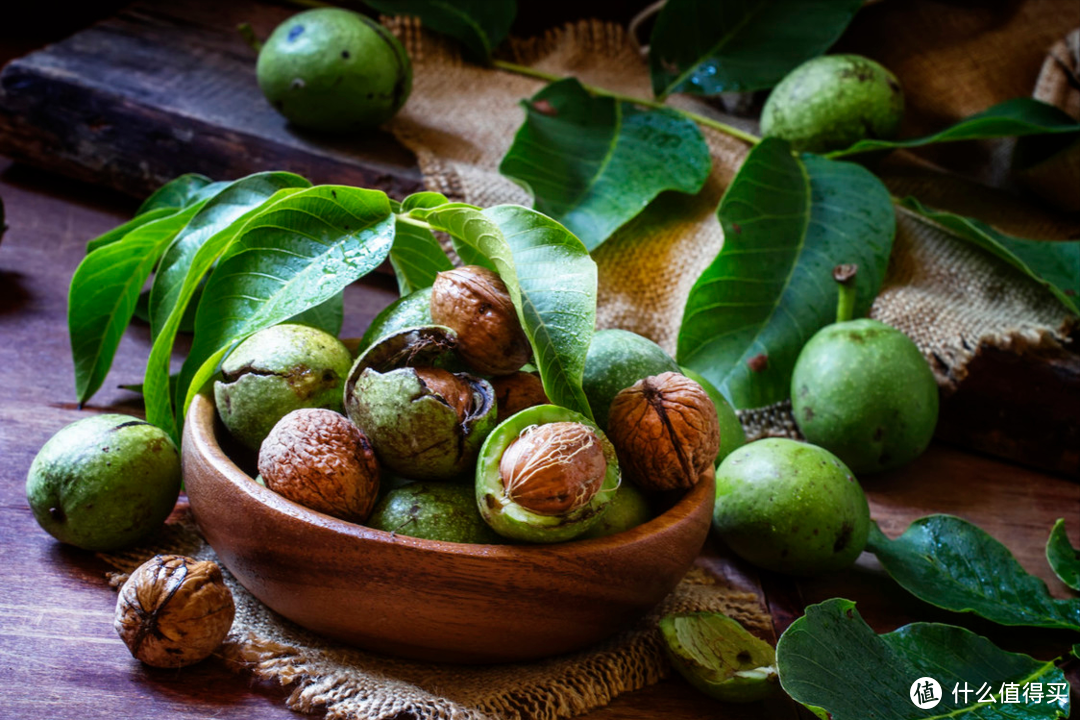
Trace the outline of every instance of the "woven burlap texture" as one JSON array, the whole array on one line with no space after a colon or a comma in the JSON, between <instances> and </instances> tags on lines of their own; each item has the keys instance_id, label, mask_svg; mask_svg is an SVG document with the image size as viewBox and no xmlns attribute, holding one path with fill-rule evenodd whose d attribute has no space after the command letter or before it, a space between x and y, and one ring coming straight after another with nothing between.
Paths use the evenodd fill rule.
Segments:
<instances>
[{"instance_id":1,"label":"woven burlap texture","mask_svg":"<svg viewBox=\"0 0 1080 720\"><path fill-rule=\"evenodd\" d=\"M331 720L495 720L568 718L607 704L614 696L656 683L670 672L655 623L666 613L688 611L720 611L736 619L753 632L768 634L772 627L755 594L734 590L700 568L694 568L653 613L625 632L587 650L534 663L479 666L440 665L395 659L352 649L307 632L274 613L252 596L223 566L223 574L237 604L233 627L218 653L241 670L292 689L286 703L293 711L322 712ZM156 554L184 554L198 559L218 561L215 554L198 533L187 512L149 545L118 554L100 556L119 570L112 583L117 587L133 569Z\"/></svg>"},{"instance_id":2,"label":"woven burlap texture","mask_svg":"<svg viewBox=\"0 0 1080 720\"><path fill-rule=\"evenodd\" d=\"M882 291L870 313L910 335L931 362L940 383L949 391L964 375L966 365L981 344L1017 349L1063 343L1067 328L1066 312L1050 293L1003 262L907 212L899 211L896 246ZM466 63L451 43L423 32L414 22L398 21L393 24L414 60L414 92L404 110L389 126L397 138L416 154L428 188L483 208L502 203L532 204L529 195L497 170L525 115L519 103L541 89L545 81ZM707 127L701 127L713 156L713 168L703 190L695 196L666 192L592 253L599 267L597 328L619 327L650 337L673 355L684 304L697 277L711 263L722 246L723 234L714 210L749 149L745 143ZM587 83L630 96L649 97L651 91L645 62L622 27L597 21L582 21L533 40L510 43L510 60L558 76L572 75ZM799 436L786 402L775 406L739 412L750 439L767 435ZM711 107L687 97L674 97L671 104L718 117Z\"/></svg>"}]
</instances>

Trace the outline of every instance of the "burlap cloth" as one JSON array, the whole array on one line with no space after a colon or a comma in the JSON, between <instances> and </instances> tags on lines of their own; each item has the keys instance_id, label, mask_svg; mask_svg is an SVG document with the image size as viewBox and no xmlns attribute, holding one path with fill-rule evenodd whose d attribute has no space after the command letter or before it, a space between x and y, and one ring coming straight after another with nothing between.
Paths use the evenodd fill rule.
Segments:
<instances>
[{"instance_id":1,"label":"burlap cloth","mask_svg":"<svg viewBox=\"0 0 1080 720\"><path fill-rule=\"evenodd\" d=\"M731 615L752 630L767 634L771 623L753 594L740 592L696 567L663 604L634 628L598 646L579 653L532 664L479 667L440 666L391 659L336 645L290 624L260 604L225 572L237 602L236 622L221 653L239 667L292 688L288 706L299 711L325 711L327 717L372 720L399 718L564 718L602 706L618 694L657 682L669 672L655 628L657 617L675 610L719 610ZM965 365L981 343L1019 349L1063 343L1069 325L1064 310L1048 293L1005 264L901 211L895 248L885 284L871 314L907 332L931 360L940 383L947 388L963 378ZM410 101L389 128L415 153L429 189L481 206L531 201L519 187L500 175L496 169L524 116L518 102L536 92L543 82L465 63L449 43L423 34L414 23L396 23L415 65L415 83ZM673 352L683 305L695 280L720 249L723 238L714 210L748 150L743 143L706 128L704 134L715 158L712 173L699 195L664 194L594 253L600 272L598 326L627 328L649 337ZM631 95L649 97L647 66L621 27L585 20L534 40L510 43L507 59ZM920 197L933 204L942 198L969 199L971 187L962 181L934 174L928 182L922 165L899 164L886 180L897 195L921 189ZM211 559L215 557L185 517L170 527L154 546L106 558L125 573L156 552L175 552ZM789 411L782 406L741 413L750 436L795 433ZM981 205L1010 230L1061 228L1008 212L1007 204L990 201ZM714 109L688 98L673 98L671 103L714 115Z\"/></svg>"}]
</instances>

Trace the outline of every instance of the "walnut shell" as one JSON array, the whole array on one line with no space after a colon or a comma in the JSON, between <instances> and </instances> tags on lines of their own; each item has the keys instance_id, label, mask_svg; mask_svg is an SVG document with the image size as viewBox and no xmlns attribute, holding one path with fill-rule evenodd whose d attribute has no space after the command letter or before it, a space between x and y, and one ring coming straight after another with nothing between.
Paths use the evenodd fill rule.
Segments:
<instances>
[{"instance_id":1,"label":"walnut shell","mask_svg":"<svg viewBox=\"0 0 1080 720\"><path fill-rule=\"evenodd\" d=\"M178 668L201 661L214 652L230 630L235 612L233 597L216 563L175 555L158 555L137 568L121 587L114 616L114 627L135 658L149 665L164 668Z\"/></svg>"},{"instance_id":2,"label":"walnut shell","mask_svg":"<svg viewBox=\"0 0 1080 720\"><path fill-rule=\"evenodd\" d=\"M451 328L458 336L457 354L471 367L481 373L493 375L505 375L519 370L532 356L531 346L522 328L512 301L504 283L495 272L479 266L466 266L439 273L434 283L431 298L431 314L433 322Z\"/></svg>"},{"instance_id":3,"label":"walnut shell","mask_svg":"<svg viewBox=\"0 0 1080 720\"><path fill-rule=\"evenodd\" d=\"M524 508L540 515L561 516L586 505L601 488L607 469L607 463L600 440L592 430L581 423L571 422L555 422L529 428L510 444L500 459L499 471L507 497Z\"/></svg>"},{"instance_id":4,"label":"walnut shell","mask_svg":"<svg viewBox=\"0 0 1080 720\"><path fill-rule=\"evenodd\" d=\"M522 410L539 405L550 403L540 379L536 374L525 372L517 372L510 375L493 378L490 382L496 394L497 420L499 423Z\"/></svg>"},{"instance_id":5,"label":"walnut shell","mask_svg":"<svg viewBox=\"0 0 1080 720\"><path fill-rule=\"evenodd\" d=\"M608 435L615 448L625 477L646 490L668 490L692 487L710 472L719 449L720 433L716 408L706 392L698 383L678 373L666 372L659 375L645 378L618 393L610 406Z\"/></svg>"},{"instance_id":6,"label":"walnut shell","mask_svg":"<svg viewBox=\"0 0 1080 720\"><path fill-rule=\"evenodd\" d=\"M379 470L374 452L367 438L356 425L339 413L323 409L300 409L287 414L274 427L261 446L258 461L258 470L268 488L301 505L347 521L362 522L373 509L379 487Z\"/></svg>"}]
</instances>

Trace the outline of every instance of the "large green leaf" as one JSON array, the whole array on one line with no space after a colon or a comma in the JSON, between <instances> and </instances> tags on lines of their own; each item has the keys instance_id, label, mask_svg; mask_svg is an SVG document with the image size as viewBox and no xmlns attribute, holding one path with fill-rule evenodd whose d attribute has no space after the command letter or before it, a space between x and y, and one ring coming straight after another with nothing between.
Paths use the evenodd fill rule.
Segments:
<instances>
[{"instance_id":1,"label":"large green leaf","mask_svg":"<svg viewBox=\"0 0 1080 720\"><path fill-rule=\"evenodd\" d=\"M1080 132L1080 124L1069 115L1055 106L1030 98L1016 98L1001 103L975 115L971 116L940 132L924 137L896 141L873 139L862 140L848 148L830 153L829 157L840 157L872 151L902 148L910 148L939 143L1016 136L1070 133Z\"/></svg>"},{"instance_id":2,"label":"large green leaf","mask_svg":"<svg viewBox=\"0 0 1080 720\"><path fill-rule=\"evenodd\" d=\"M449 204L431 210L427 217L432 226L473 247L490 259L507 287L530 342L546 393L552 402L592 417L588 402L581 387L585 358L595 326L597 279L596 265L581 242L559 223L533 210L515 205L498 206L484 210L461 204Z\"/></svg>"},{"instance_id":3,"label":"large green leaf","mask_svg":"<svg viewBox=\"0 0 1080 720\"><path fill-rule=\"evenodd\" d=\"M467 56L477 62L487 62L492 52L508 34L516 13L516 0L364 0L365 4L386 15L410 15L418 17L425 28L451 37L460 42Z\"/></svg>"},{"instance_id":4,"label":"large green leaf","mask_svg":"<svg viewBox=\"0 0 1080 720\"><path fill-rule=\"evenodd\" d=\"M1044 286L1073 314L1080 314L1076 299L1080 291L1080 241L1030 240L1007 235L978 220L928 208L912 196L901 201L901 207L916 213L953 236L973 243L997 256Z\"/></svg>"},{"instance_id":5,"label":"large green leaf","mask_svg":"<svg viewBox=\"0 0 1080 720\"><path fill-rule=\"evenodd\" d=\"M873 524L867 549L875 554L888 573L904 588L927 603L955 612L971 612L1002 625L1080 630L1080 599L1060 600L1052 598L1044 582L1026 572L1005 546L975 525L956 517L945 515L933 515L916 520L897 540L890 540Z\"/></svg>"},{"instance_id":6,"label":"large green leaf","mask_svg":"<svg viewBox=\"0 0 1080 720\"><path fill-rule=\"evenodd\" d=\"M1051 661L1039 661L1027 655L1003 651L990 641L963 628L943 624L915 623L883 635L874 634L849 600L838 598L813 605L782 634L777 646L777 663L782 687L793 698L822 718L834 720L965 720L1051 720L1070 715L1069 687L1063 672ZM919 709L910 694L916 681L929 676L941 685L940 703L931 709ZM1038 682L1044 692L1041 702L1024 702L1023 686ZM1004 685L1019 686L1021 703L1003 703Z\"/></svg>"},{"instance_id":7,"label":"large green leaf","mask_svg":"<svg viewBox=\"0 0 1080 720\"><path fill-rule=\"evenodd\" d=\"M311 183L301 176L283 172L269 172L255 174L229 184L217 193L172 242L162 257L157 269L151 291L149 311L152 337L156 338L172 312L189 272L196 252L210 238L222 232L228 232L231 225L255 208L260 206L280 189L310 187Z\"/></svg>"},{"instance_id":8,"label":"large green leaf","mask_svg":"<svg viewBox=\"0 0 1080 720\"><path fill-rule=\"evenodd\" d=\"M305 325L322 330L336 337L340 334L344 317L344 293L340 292L319 305L314 306L288 319L287 322Z\"/></svg>"},{"instance_id":9,"label":"large green leaf","mask_svg":"<svg viewBox=\"0 0 1080 720\"><path fill-rule=\"evenodd\" d=\"M178 213L173 213L135 228L121 239L98 248L85 257L74 273L69 290L68 324L74 363L77 399L80 404L86 402L100 387L109 369L123 333L131 319L142 287L161 255L172 240L197 213L205 200Z\"/></svg>"},{"instance_id":10,"label":"large green leaf","mask_svg":"<svg viewBox=\"0 0 1080 720\"><path fill-rule=\"evenodd\" d=\"M433 234L426 228L410 221L405 217L397 220L394 242L390 255L390 260L398 282L399 294L405 296L425 287L431 286L439 272L452 269L453 265Z\"/></svg>"},{"instance_id":11,"label":"large green leaf","mask_svg":"<svg viewBox=\"0 0 1080 720\"><path fill-rule=\"evenodd\" d=\"M1048 562L1054 572L1061 581L1074 590L1080 592L1080 549L1072 547L1067 536L1064 519L1059 519L1052 529L1046 548L1046 554Z\"/></svg>"},{"instance_id":12,"label":"large green leaf","mask_svg":"<svg viewBox=\"0 0 1080 720\"><path fill-rule=\"evenodd\" d=\"M591 251L638 214L664 189L694 194L700 190L711 168L711 155L696 123L671 110L643 108L607 97L590 95L577 79L569 78L548 85L525 103L526 118L498 169L533 194L535 208L567 226Z\"/></svg>"},{"instance_id":13,"label":"large green leaf","mask_svg":"<svg viewBox=\"0 0 1080 720\"><path fill-rule=\"evenodd\" d=\"M189 173L177 177L160 187L145 200L136 212L136 216L161 209L182 210L208 197L207 187L212 194L214 184L211 179L201 174Z\"/></svg>"},{"instance_id":14,"label":"large green leaf","mask_svg":"<svg viewBox=\"0 0 1080 720\"><path fill-rule=\"evenodd\" d=\"M122 240L126 235L144 225L183 212L178 208L161 207L147 211L136 216L127 222L108 231L88 242L86 250L88 254L98 249Z\"/></svg>"},{"instance_id":15,"label":"large green leaf","mask_svg":"<svg viewBox=\"0 0 1080 720\"><path fill-rule=\"evenodd\" d=\"M319 186L293 192L264 206L248 220L218 262L205 287L197 316L194 342L178 381L177 394L185 400L179 405L184 411L231 347L257 331L279 323L326 301L383 262L389 253L394 237L395 220L387 196L379 191L340 186Z\"/></svg>"},{"instance_id":16,"label":"large green leaf","mask_svg":"<svg viewBox=\"0 0 1080 720\"><path fill-rule=\"evenodd\" d=\"M860 166L828 160L814 155L793 156L786 141L768 137L752 150L722 200L717 213L725 234L722 250L693 286L685 308L678 341L677 360L711 381L739 409L763 407L788 398L791 372L802 346L819 329L835 319L838 290L831 273L838 264L858 264L856 316L866 313L883 279L895 231L895 216L888 191L877 178Z\"/></svg>"},{"instance_id":17,"label":"large green leaf","mask_svg":"<svg viewBox=\"0 0 1080 720\"><path fill-rule=\"evenodd\" d=\"M668 0L656 21L650 40L650 70L654 94L662 98L673 92L710 95L726 92L765 89L773 86L798 65L823 53L838 39L862 4L862 0Z\"/></svg>"}]
</instances>

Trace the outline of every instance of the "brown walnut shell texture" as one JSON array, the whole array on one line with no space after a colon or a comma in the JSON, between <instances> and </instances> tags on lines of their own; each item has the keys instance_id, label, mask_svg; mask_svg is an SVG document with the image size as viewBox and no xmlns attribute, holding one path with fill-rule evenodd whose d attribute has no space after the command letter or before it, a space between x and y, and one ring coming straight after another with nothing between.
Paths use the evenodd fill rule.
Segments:
<instances>
[{"instance_id":1,"label":"brown walnut shell texture","mask_svg":"<svg viewBox=\"0 0 1080 720\"><path fill-rule=\"evenodd\" d=\"M289 413L277 423L262 444L258 460L258 470L268 488L293 501L312 509L347 521L362 522L372 512L378 492L379 482L379 468L372 446L361 430L347 418L336 412L324 409L300 409Z\"/></svg>"},{"instance_id":2,"label":"brown walnut shell texture","mask_svg":"<svg viewBox=\"0 0 1080 720\"><path fill-rule=\"evenodd\" d=\"M615 447L624 476L644 489L661 491L692 487L703 478L705 473L712 472L720 441L719 421L715 406L703 388L696 382L678 373L667 372L659 375L645 378L618 393L610 406L608 436Z\"/></svg>"},{"instance_id":3,"label":"brown walnut shell texture","mask_svg":"<svg viewBox=\"0 0 1080 720\"><path fill-rule=\"evenodd\" d=\"M543 388L542 380L536 374L520 371L510 375L492 378L490 382L496 394L497 421L501 422L520 411L538 405L551 403Z\"/></svg>"},{"instance_id":4,"label":"brown walnut shell texture","mask_svg":"<svg viewBox=\"0 0 1080 720\"><path fill-rule=\"evenodd\" d=\"M582 424L573 422L556 422L529 428L510 444L500 460L499 471L507 496L517 504L539 515L560 516L586 505L601 488L607 469L607 463L600 440L592 430Z\"/></svg>"},{"instance_id":5,"label":"brown walnut shell texture","mask_svg":"<svg viewBox=\"0 0 1080 720\"><path fill-rule=\"evenodd\" d=\"M114 616L114 627L135 658L149 665L164 668L178 668L201 661L213 653L220 645L231 628L235 612L234 600L216 563L175 555L158 555L137 568L121 587Z\"/></svg>"},{"instance_id":6,"label":"brown walnut shell texture","mask_svg":"<svg viewBox=\"0 0 1080 720\"><path fill-rule=\"evenodd\" d=\"M505 284L495 272L479 266L465 266L439 273L434 281L430 307L433 322L453 329L458 337L457 352L468 365L479 372L492 375L505 375L515 372L530 360L532 352Z\"/></svg>"},{"instance_id":7,"label":"brown walnut shell texture","mask_svg":"<svg viewBox=\"0 0 1080 720\"><path fill-rule=\"evenodd\" d=\"M444 369L434 368L416 367L415 372L426 388L440 396L457 414L459 423L464 423L468 416L472 413L474 408L473 395L473 389L469 382Z\"/></svg>"}]
</instances>

